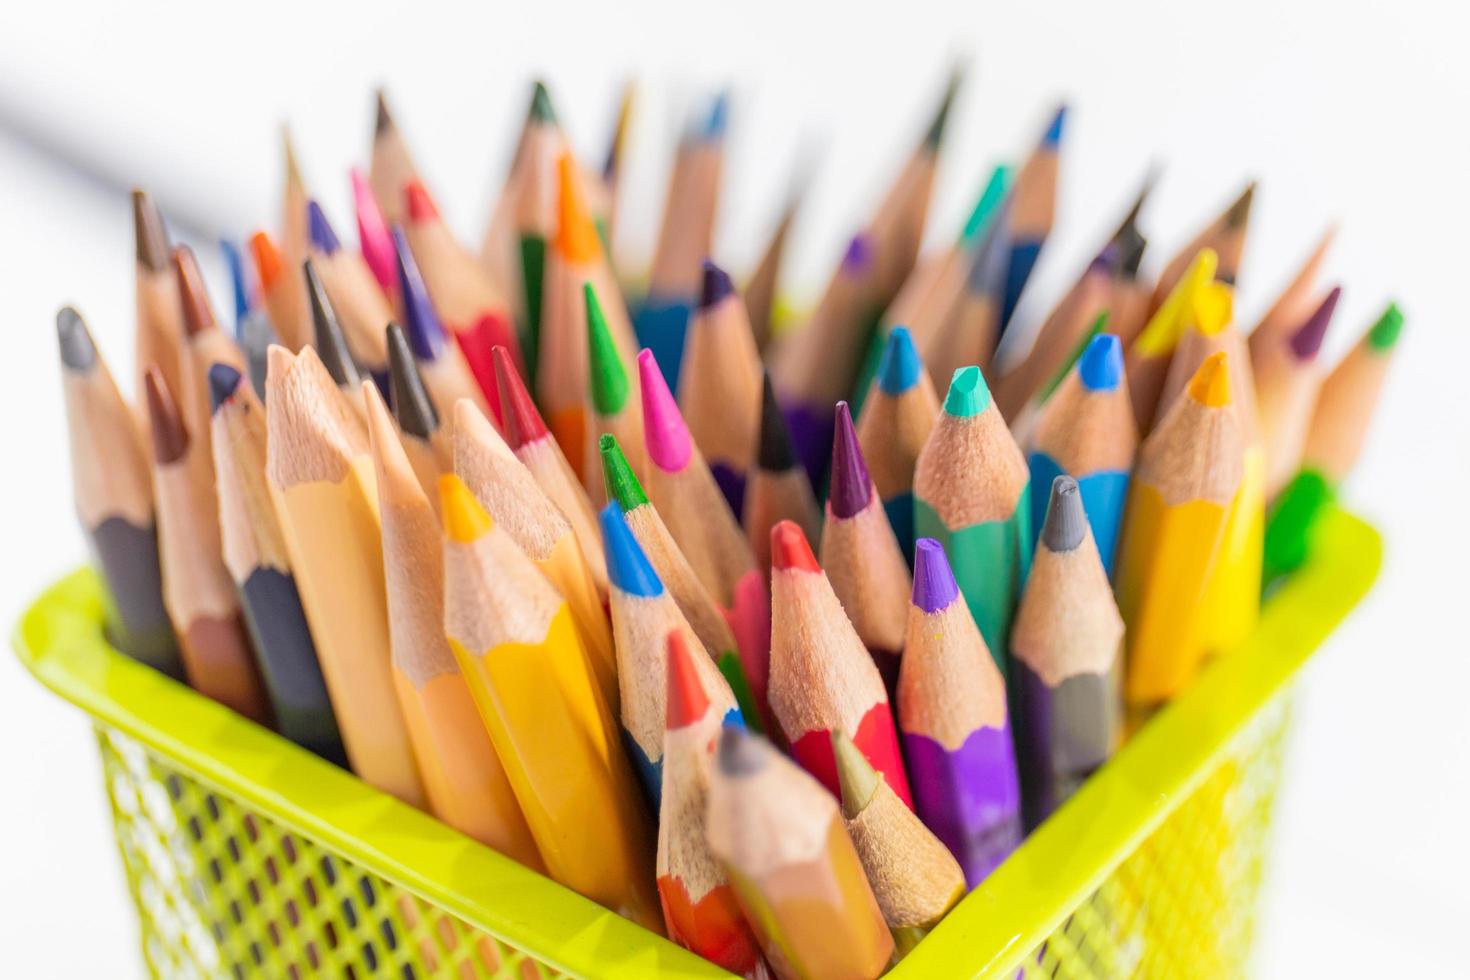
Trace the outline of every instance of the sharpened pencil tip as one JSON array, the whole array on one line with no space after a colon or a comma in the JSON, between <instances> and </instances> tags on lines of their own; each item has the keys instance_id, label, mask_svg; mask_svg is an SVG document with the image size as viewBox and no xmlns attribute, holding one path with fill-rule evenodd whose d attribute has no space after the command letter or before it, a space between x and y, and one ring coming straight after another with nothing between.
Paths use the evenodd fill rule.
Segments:
<instances>
[{"instance_id":1,"label":"sharpened pencil tip","mask_svg":"<svg viewBox=\"0 0 1470 980\"><path fill-rule=\"evenodd\" d=\"M240 371L230 365L223 363L213 363L208 370L208 379L211 397L211 409L216 410L233 396L237 390L242 378Z\"/></svg>"},{"instance_id":2,"label":"sharpened pencil tip","mask_svg":"<svg viewBox=\"0 0 1470 980\"><path fill-rule=\"evenodd\" d=\"M702 267L702 284L699 307L703 310L711 308L734 292L734 286L728 274L709 259L704 259Z\"/></svg>"},{"instance_id":3,"label":"sharpened pencil tip","mask_svg":"<svg viewBox=\"0 0 1470 980\"><path fill-rule=\"evenodd\" d=\"M598 517L602 532L605 559L610 583L622 592L635 596L649 598L661 595L664 590L662 583L639 543L628 526L618 505L610 502L599 513Z\"/></svg>"},{"instance_id":4,"label":"sharpened pencil tip","mask_svg":"<svg viewBox=\"0 0 1470 980\"><path fill-rule=\"evenodd\" d=\"M419 179L414 177L404 186L404 191L406 211L411 222L417 223L437 220L439 216L436 205L427 189Z\"/></svg>"},{"instance_id":5,"label":"sharpened pencil tip","mask_svg":"<svg viewBox=\"0 0 1470 980\"><path fill-rule=\"evenodd\" d=\"M173 250L173 260L185 334L191 337L215 327L216 322L200 270L192 249L186 245L180 245Z\"/></svg>"},{"instance_id":6,"label":"sharpened pencil tip","mask_svg":"<svg viewBox=\"0 0 1470 980\"><path fill-rule=\"evenodd\" d=\"M615 503L625 512L648 503L648 499L615 436L610 433L604 433L599 437L598 446L603 471L604 485L609 500Z\"/></svg>"},{"instance_id":7,"label":"sharpened pencil tip","mask_svg":"<svg viewBox=\"0 0 1470 980\"><path fill-rule=\"evenodd\" d=\"M688 639L679 628L669 630L666 640L666 731L690 726L705 716L709 709L710 701L696 669Z\"/></svg>"},{"instance_id":8,"label":"sharpened pencil tip","mask_svg":"<svg viewBox=\"0 0 1470 980\"><path fill-rule=\"evenodd\" d=\"M555 125L557 121L556 115L548 88L542 80L538 79L534 82L532 97L529 109L529 119L548 124Z\"/></svg>"},{"instance_id":9,"label":"sharpened pencil tip","mask_svg":"<svg viewBox=\"0 0 1470 980\"><path fill-rule=\"evenodd\" d=\"M943 547L937 540L930 538L921 538L916 542L912 591L911 596L913 605L927 613L933 613L946 608L958 598L958 587Z\"/></svg>"},{"instance_id":10,"label":"sharpened pencil tip","mask_svg":"<svg viewBox=\"0 0 1470 980\"><path fill-rule=\"evenodd\" d=\"M1045 149L1054 151L1059 149L1063 135L1068 108L1064 102L1058 106L1041 140L1041 146Z\"/></svg>"},{"instance_id":11,"label":"sharpened pencil tip","mask_svg":"<svg viewBox=\"0 0 1470 980\"><path fill-rule=\"evenodd\" d=\"M1074 550L1081 544L1088 530L1088 523L1078 483L1073 477L1061 475L1053 479L1047 509L1040 537L1044 545L1052 552L1065 552Z\"/></svg>"},{"instance_id":12,"label":"sharpened pencil tip","mask_svg":"<svg viewBox=\"0 0 1470 980\"><path fill-rule=\"evenodd\" d=\"M493 365L501 404L501 414L506 442L513 452L546 436L549 432L507 349L502 346L495 346L492 350Z\"/></svg>"},{"instance_id":13,"label":"sharpened pencil tip","mask_svg":"<svg viewBox=\"0 0 1470 980\"><path fill-rule=\"evenodd\" d=\"M617 415L624 410L630 393L630 380L613 339L595 290L591 282L584 282L583 287L589 354L589 376L591 400L595 412L604 418Z\"/></svg>"},{"instance_id":14,"label":"sharpened pencil tip","mask_svg":"<svg viewBox=\"0 0 1470 980\"><path fill-rule=\"evenodd\" d=\"M771 528L771 561L773 570L794 570L817 573L822 571L800 526L790 520L782 520Z\"/></svg>"},{"instance_id":15,"label":"sharpened pencil tip","mask_svg":"<svg viewBox=\"0 0 1470 980\"><path fill-rule=\"evenodd\" d=\"M900 395L918 383L923 365L909 330L904 326L896 326L891 329L882 355L878 372L879 387L888 395Z\"/></svg>"},{"instance_id":16,"label":"sharpened pencil tip","mask_svg":"<svg viewBox=\"0 0 1470 980\"><path fill-rule=\"evenodd\" d=\"M1404 323L1404 316L1396 303L1391 301L1388 306L1368 332L1368 342L1371 348L1379 352L1390 350L1396 345Z\"/></svg>"},{"instance_id":17,"label":"sharpened pencil tip","mask_svg":"<svg viewBox=\"0 0 1470 980\"><path fill-rule=\"evenodd\" d=\"M855 819L867 806L878 789L880 777L869 761L856 746L850 737L840 730L832 730L830 736L838 778L840 803L844 818L848 820Z\"/></svg>"},{"instance_id":18,"label":"sharpened pencil tip","mask_svg":"<svg viewBox=\"0 0 1470 980\"><path fill-rule=\"evenodd\" d=\"M967 418L978 415L986 410L991 402L990 392L979 366L971 365L955 370L944 404L945 413L954 417Z\"/></svg>"},{"instance_id":19,"label":"sharpened pencil tip","mask_svg":"<svg viewBox=\"0 0 1470 980\"><path fill-rule=\"evenodd\" d=\"M438 487L446 536L452 541L459 543L471 543L493 529L495 523L461 478L454 473L445 473L439 478Z\"/></svg>"},{"instance_id":20,"label":"sharpened pencil tip","mask_svg":"<svg viewBox=\"0 0 1470 980\"><path fill-rule=\"evenodd\" d=\"M963 72L957 64L951 72L944 91L922 141L923 147L932 153L938 151L942 144L954 103L963 80Z\"/></svg>"},{"instance_id":21,"label":"sharpened pencil tip","mask_svg":"<svg viewBox=\"0 0 1470 980\"><path fill-rule=\"evenodd\" d=\"M1336 308L1341 292L1341 286L1334 286L1318 307L1288 340L1288 344L1292 352L1299 361L1308 361L1314 359L1319 352Z\"/></svg>"},{"instance_id":22,"label":"sharpened pencil tip","mask_svg":"<svg viewBox=\"0 0 1470 980\"><path fill-rule=\"evenodd\" d=\"M97 349L83 318L77 310L69 305L58 310L56 321L60 359L67 369L81 373L89 373L97 361Z\"/></svg>"},{"instance_id":23,"label":"sharpened pencil tip","mask_svg":"<svg viewBox=\"0 0 1470 980\"><path fill-rule=\"evenodd\" d=\"M396 225L391 229L397 261L399 288L404 314L404 329L415 357L422 361L435 362L442 354L446 337L402 229Z\"/></svg>"},{"instance_id":24,"label":"sharpened pencil tip","mask_svg":"<svg viewBox=\"0 0 1470 980\"><path fill-rule=\"evenodd\" d=\"M392 413L400 428L406 433L421 439L428 439L440 428L440 421L437 411L428 394L404 333L399 325L390 323L386 328L389 363L389 386Z\"/></svg>"},{"instance_id":25,"label":"sharpened pencil tip","mask_svg":"<svg viewBox=\"0 0 1470 980\"><path fill-rule=\"evenodd\" d=\"M1084 387L1090 391L1104 392L1116 389L1124 373L1124 362L1120 339L1114 334L1101 333L1091 339L1079 359L1078 365L1079 377Z\"/></svg>"},{"instance_id":26,"label":"sharpened pencil tip","mask_svg":"<svg viewBox=\"0 0 1470 980\"><path fill-rule=\"evenodd\" d=\"M830 490L828 502L832 515L840 519L849 519L862 512L872 498L872 483L853 423L848 402L840 401L837 405L831 467Z\"/></svg>"},{"instance_id":27,"label":"sharpened pencil tip","mask_svg":"<svg viewBox=\"0 0 1470 980\"><path fill-rule=\"evenodd\" d=\"M728 90L720 90L713 98L696 131L697 139L706 142L714 142L723 138L728 127L729 107L730 98Z\"/></svg>"},{"instance_id":28,"label":"sharpened pencil tip","mask_svg":"<svg viewBox=\"0 0 1470 980\"><path fill-rule=\"evenodd\" d=\"M768 371L763 373L762 407L758 445L758 467L768 472L784 472L797 467L798 461L784 415L776 398Z\"/></svg>"},{"instance_id":29,"label":"sharpened pencil tip","mask_svg":"<svg viewBox=\"0 0 1470 980\"><path fill-rule=\"evenodd\" d=\"M394 128L393 118L387 103L384 89L380 87L375 90L375 133L380 135Z\"/></svg>"},{"instance_id":30,"label":"sharpened pencil tip","mask_svg":"<svg viewBox=\"0 0 1470 980\"><path fill-rule=\"evenodd\" d=\"M338 387L356 389L360 381L360 375L347 347L342 329L312 260L307 258L303 264L303 272L306 283L313 324L313 345L332 379Z\"/></svg>"},{"instance_id":31,"label":"sharpened pencil tip","mask_svg":"<svg viewBox=\"0 0 1470 980\"><path fill-rule=\"evenodd\" d=\"M280 252L266 231L257 231L250 236L249 244L256 271L263 289L270 292L279 282L284 274L284 265Z\"/></svg>"},{"instance_id":32,"label":"sharpened pencil tip","mask_svg":"<svg viewBox=\"0 0 1470 980\"><path fill-rule=\"evenodd\" d=\"M150 364L145 371L144 382L146 403L155 461L164 465L175 463L183 457L189 446L189 436L175 399L158 365Z\"/></svg>"},{"instance_id":33,"label":"sharpened pencil tip","mask_svg":"<svg viewBox=\"0 0 1470 980\"><path fill-rule=\"evenodd\" d=\"M1228 208L1224 216L1224 223L1227 228L1236 229L1244 227L1248 222L1254 197L1257 187L1256 181L1252 180L1246 186L1238 197Z\"/></svg>"},{"instance_id":34,"label":"sharpened pencil tip","mask_svg":"<svg viewBox=\"0 0 1470 980\"><path fill-rule=\"evenodd\" d=\"M725 726L720 731L716 754L717 767L722 775L733 777L751 775L763 769L767 765L768 752L760 737L749 732L741 726Z\"/></svg>"},{"instance_id":35,"label":"sharpened pencil tip","mask_svg":"<svg viewBox=\"0 0 1470 980\"><path fill-rule=\"evenodd\" d=\"M680 472L689 463L693 449L690 434L651 350L645 348L638 353L638 365L645 436L645 447L651 461L665 472Z\"/></svg>"},{"instance_id":36,"label":"sharpened pencil tip","mask_svg":"<svg viewBox=\"0 0 1470 980\"><path fill-rule=\"evenodd\" d=\"M341 247L340 242L318 201L312 200L307 203L309 238L312 246L329 256L334 255Z\"/></svg>"},{"instance_id":37,"label":"sharpened pencil tip","mask_svg":"<svg viewBox=\"0 0 1470 980\"><path fill-rule=\"evenodd\" d=\"M1230 404L1231 400L1229 373L1225 351L1210 355L1200 366L1191 379L1188 390L1191 398L1202 406L1218 408Z\"/></svg>"},{"instance_id":38,"label":"sharpened pencil tip","mask_svg":"<svg viewBox=\"0 0 1470 980\"><path fill-rule=\"evenodd\" d=\"M168 237L161 216L145 191L135 188L132 192L132 198L135 238L135 255L137 262L153 272L167 272L170 252Z\"/></svg>"}]
</instances>

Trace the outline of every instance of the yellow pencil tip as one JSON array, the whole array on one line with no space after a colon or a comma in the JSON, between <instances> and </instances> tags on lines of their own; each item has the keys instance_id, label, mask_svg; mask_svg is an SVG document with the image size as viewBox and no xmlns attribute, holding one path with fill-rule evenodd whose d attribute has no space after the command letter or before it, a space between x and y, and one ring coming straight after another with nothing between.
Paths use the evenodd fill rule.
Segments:
<instances>
[{"instance_id":1,"label":"yellow pencil tip","mask_svg":"<svg viewBox=\"0 0 1470 980\"><path fill-rule=\"evenodd\" d=\"M460 477L454 474L445 474L440 477L438 486L446 534L453 542L470 543L481 537L493 528L493 521Z\"/></svg>"},{"instance_id":2,"label":"yellow pencil tip","mask_svg":"<svg viewBox=\"0 0 1470 980\"><path fill-rule=\"evenodd\" d=\"M1191 295L1189 315L1194 328L1204 336L1211 337L1218 335L1233 319L1233 290L1231 286L1223 282L1208 281L1201 284Z\"/></svg>"},{"instance_id":3,"label":"yellow pencil tip","mask_svg":"<svg viewBox=\"0 0 1470 980\"><path fill-rule=\"evenodd\" d=\"M1189 387L1189 394L1194 401L1208 407L1223 407L1231 402L1229 375L1226 360L1226 354L1222 351L1212 355L1203 362L1192 378Z\"/></svg>"}]
</instances>

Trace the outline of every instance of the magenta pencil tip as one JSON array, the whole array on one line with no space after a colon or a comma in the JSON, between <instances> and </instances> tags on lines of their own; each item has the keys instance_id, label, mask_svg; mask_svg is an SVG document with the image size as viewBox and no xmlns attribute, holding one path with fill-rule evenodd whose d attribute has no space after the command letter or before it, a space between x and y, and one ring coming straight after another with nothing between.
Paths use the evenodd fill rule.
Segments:
<instances>
[{"instance_id":1,"label":"magenta pencil tip","mask_svg":"<svg viewBox=\"0 0 1470 980\"><path fill-rule=\"evenodd\" d=\"M651 350L645 348L637 355L645 433L645 446L651 460L665 472L677 472L682 470L692 456L692 440L681 414Z\"/></svg>"}]
</instances>

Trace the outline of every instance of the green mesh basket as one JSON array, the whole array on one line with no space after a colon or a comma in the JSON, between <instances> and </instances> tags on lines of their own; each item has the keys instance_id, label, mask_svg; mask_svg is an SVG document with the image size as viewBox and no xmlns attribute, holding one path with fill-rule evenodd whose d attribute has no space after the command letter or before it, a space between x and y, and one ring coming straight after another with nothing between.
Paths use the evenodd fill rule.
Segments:
<instances>
[{"instance_id":1,"label":"green mesh basket","mask_svg":"<svg viewBox=\"0 0 1470 980\"><path fill-rule=\"evenodd\" d=\"M22 660L43 683L93 717L119 846L141 927L142 956L155 976L170 977L528 978L558 974L613 978L719 977L721 970L482 846L111 649L103 639L100 584L92 572L79 570L51 587L24 616L15 639ZM1257 632L1239 649L1215 661L1185 696L1162 712L889 974L893 977L1231 977L1246 972L1295 672L1373 583L1382 547L1374 529L1346 512L1332 511L1317 530L1312 560L1267 601Z\"/></svg>"}]
</instances>

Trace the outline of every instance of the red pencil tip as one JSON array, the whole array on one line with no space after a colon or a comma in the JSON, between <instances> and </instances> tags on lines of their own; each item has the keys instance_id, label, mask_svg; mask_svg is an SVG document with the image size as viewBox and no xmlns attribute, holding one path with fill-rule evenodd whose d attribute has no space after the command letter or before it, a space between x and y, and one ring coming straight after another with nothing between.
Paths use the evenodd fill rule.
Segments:
<instances>
[{"instance_id":1,"label":"red pencil tip","mask_svg":"<svg viewBox=\"0 0 1470 980\"><path fill-rule=\"evenodd\" d=\"M411 221L418 222L438 220L439 214L430 194L419 179L413 178L406 184L404 190L407 212Z\"/></svg>"},{"instance_id":2,"label":"red pencil tip","mask_svg":"<svg viewBox=\"0 0 1470 980\"><path fill-rule=\"evenodd\" d=\"M772 566L774 570L782 570L795 569L810 572L821 572L821 567L817 562L806 538L800 527L791 520L782 520L771 529L771 546Z\"/></svg>"},{"instance_id":3,"label":"red pencil tip","mask_svg":"<svg viewBox=\"0 0 1470 980\"><path fill-rule=\"evenodd\" d=\"M508 350L502 346L495 346L492 352L506 440L513 451L548 435L548 431L542 418L513 363Z\"/></svg>"},{"instance_id":4,"label":"red pencil tip","mask_svg":"<svg viewBox=\"0 0 1470 980\"><path fill-rule=\"evenodd\" d=\"M708 710L710 702L696 669L688 642L682 631L677 628L669 631L666 644L667 655L666 690L666 728L670 730L685 727L704 717Z\"/></svg>"}]
</instances>

